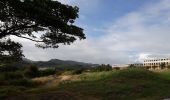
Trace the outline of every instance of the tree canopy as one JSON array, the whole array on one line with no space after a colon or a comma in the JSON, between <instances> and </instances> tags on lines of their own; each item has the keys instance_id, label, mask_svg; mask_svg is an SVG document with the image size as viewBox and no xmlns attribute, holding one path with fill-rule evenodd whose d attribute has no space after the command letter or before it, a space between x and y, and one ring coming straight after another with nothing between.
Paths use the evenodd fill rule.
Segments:
<instances>
[{"instance_id":1,"label":"tree canopy","mask_svg":"<svg viewBox=\"0 0 170 100\"><path fill-rule=\"evenodd\" d=\"M68 45L74 42L75 40L80 39L84 39L86 38L84 32L83 34L83 29L73 24L78 17L79 8L75 6L75 7L63 4L57 1L51 0L0 0L0 47L0 60L7 56L10 57L20 57L22 56L22 52L21 47L23 46L19 43L16 43L13 41L9 39L5 39L10 37L8 36L14 36L36 42L36 46L42 48L56 48L61 44Z\"/></svg>"}]
</instances>

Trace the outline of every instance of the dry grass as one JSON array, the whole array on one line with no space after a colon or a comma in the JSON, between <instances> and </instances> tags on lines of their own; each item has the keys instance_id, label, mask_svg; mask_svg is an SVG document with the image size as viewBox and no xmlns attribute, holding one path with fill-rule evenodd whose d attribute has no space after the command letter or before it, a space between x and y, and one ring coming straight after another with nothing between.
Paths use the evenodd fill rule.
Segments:
<instances>
[{"instance_id":1,"label":"dry grass","mask_svg":"<svg viewBox=\"0 0 170 100\"><path fill-rule=\"evenodd\" d=\"M64 84L62 83L67 83L77 81L81 79L77 76L79 75L63 75L59 76L51 75L49 76L41 77L32 79L33 81L44 87L51 87L58 86L60 83Z\"/></svg>"}]
</instances>

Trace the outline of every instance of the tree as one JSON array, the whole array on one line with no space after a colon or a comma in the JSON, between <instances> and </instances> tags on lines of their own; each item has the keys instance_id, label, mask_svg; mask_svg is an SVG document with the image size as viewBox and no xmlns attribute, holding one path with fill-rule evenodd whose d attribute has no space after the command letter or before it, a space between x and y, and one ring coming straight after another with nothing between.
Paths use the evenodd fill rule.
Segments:
<instances>
[{"instance_id":1,"label":"tree","mask_svg":"<svg viewBox=\"0 0 170 100\"><path fill-rule=\"evenodd\" d=\"M165 64L166 63L161 63L160 65L161 69L164 69L166 67Z\"/></svg>"},{"instance_id":2,"label":"tree","mask_svg":"<svg viewBox=\"0 0 170 100\"><path fill-rule=\"evenodd\" d=\"M152 66L153 69L156 69L158 67L156 66Z\"/></svg>"},{"instance_id":3,"label":"tree","mask_svg":"<svg viewBox=\"0 0 170 100\"><path fill-rule=\"evenodd\" d=\"M30 78L37 77L40 75L38 68L39 67L37 67L33 65L32 65L26 69L24 75L25 73L25 76Z\"/></svg>"},{"instance_id":4,"label":"tree","mask_svg":"<svg viewBox=\"0 0 170 100\"><path fill-rule=\"evenodd\" d=\"M112 66L108 64L107 65L103 64L100 65L95 67L94 67L93 71L108 71L112 70Z\"/></svg>"},{"instance_id":5,"label":"tree","mask_svg":"<svg viewBox=\"0 0 170 100\"><path fill-rule=\"evenodd\" d=\"M83 29L73 24L78 16L79 8L75 6L75 7L63 4L55 0L0 0L0 41L2 45L5 45L0 48L0 56L4 55L6 51L12 52L12 54L9 53L8 56L9 58L10 56L14 57L13 55L16 54L15 56L22 57L22 53L21 49L22 45L18 43L16 43L11 40L6 40L7 37L12 36L13 36L30 40L35 42L37 47L44 48L58 48L60 44L68 45L74 42L75 40L80 39L84 39L86 38L84 32L83 34ZM8 48L7 50L6 46L14 47L16 49ZM2 41L3 38L3 43ZM18 52L17 54L15 53Z\"/></svg>"},{"instance_id":6,"label":"tree","mask_svg":"<svg viewBox=\"0 0 170 100\"><path fill-rule=\"evenodd\" d=\"M131 68L135 68L136 66L132 64L131 64L127 67Z\"/></svg>"},{"instance_id":7,"label":"tree","mask_svg":"<svg viewBox=\"0 0 170 100\"><path fill-rule=\"evenodd\" d=\"M9 62L21 60L21 58L23 55L22 56L22 52L21 47L23 46L18 43L12 42L10 39L5 42L6 41L0 41L0 63L4 62L8 62L9 65Z\"/></svg>"}]
</instances>

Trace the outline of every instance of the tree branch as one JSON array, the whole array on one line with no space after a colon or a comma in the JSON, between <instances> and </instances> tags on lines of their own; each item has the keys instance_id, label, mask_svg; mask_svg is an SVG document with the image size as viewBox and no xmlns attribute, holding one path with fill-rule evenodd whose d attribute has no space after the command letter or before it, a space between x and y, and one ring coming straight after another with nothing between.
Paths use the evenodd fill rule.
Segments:
<instances>
[{"instance_id":1,"label":"tree branch","mask_svg":"<svg viewBox=\"0 0 170 100\"><path fill-rule=\"evenodd\" d=\"M26 39L36 42L45 42L42 40L38 40L32 39L28 37L26 37L19 35L15 35L15 36Z\"/></svg>"},{"instance_id":2,"label":"tree branch","mask_svg":"<svg viewBox=\"0 0 170 100\"><path fill-rule=\"evenodd\" d=\"M17 27L16 26L12 27L9 28L5 30L0 32L0 38L6 37L8 35L17 35L12 33L17 33L15 31L27 28L30 28L37 27L37 24L33 25L25 26L27 25L21 25Z\"/></svg>"},{"instance_id":3,"label":"tree branch","mask_svg":"<svg viewBox=\"0 0 170 100\"><path fill-rule=\"evenodd\" d=\"M14 32L21 29L30 28L37 27L36 23L35 25L31 25L27 26L25 25L21 25L17 27L13 27L12 29L12 27L9 29L5 31L10 31L8 33Z\"/></svg>"}]
</instances>

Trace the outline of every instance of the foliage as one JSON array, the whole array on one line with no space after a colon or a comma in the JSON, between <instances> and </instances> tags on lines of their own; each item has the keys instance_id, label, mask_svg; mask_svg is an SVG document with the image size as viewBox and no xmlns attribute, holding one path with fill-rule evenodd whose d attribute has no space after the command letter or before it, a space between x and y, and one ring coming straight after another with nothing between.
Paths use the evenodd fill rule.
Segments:
<instances>
[{"instance_id":1,"label":"foliage","mask_svg":"<svg viewBox=\"0 0 170 100\"><path fill-rule=\"evenodd\" d=\"M13 72L19 70L19 68L15 66L9 64L7 65L0 66L0 72Z\"/></svg>"},{"instance_id":2,"label":"foliage","mask_svg":"<svg viewBox=\"0 0 170 100\"><path fill-rule=\"evenodd\" d=\"M28 67L25 71L24 75L27 77L31 78L36 77L40 75L38 68L36 66L32 65L33 66Z\"/></svg>"},{"instance_id":3,"label":"foliage","mask_svg":"<svg viewBox=\"0 0 170 100\"><path fill-rule=\"evenodd\" d=\"M22 56L23 58L21 47L23 46L21 44L17 43L14 42L9 39L6 41L4 40L0 40L0 62L1 64L6 63L10 63L14 61L18 61L22 59ZM1 36L1 32L0 30L0 34Z\"/></svg>"},{"instance_id":4,"label":"foliage","mask_svg":"<svg viewBox=\"0 0 170 100\"><path fill-rule=\"evenodd\" d=\"M120 67L115 67L112 69L119 70L120 70Z\"/></svg>"},{"instance_id":5,"label":"foliage","mask_svg":"<svg viewBox=\"0 0 170 100\"><path fill-rule=\"evenodd\" d=\"M103 64L98 66L93 68L92 71L108 71L112 70L112 66L108 64L108 65Z\"/></svg>"},{"instance_id":6,"label":"foliage","mask_svg":"<svg viewBox=\"0 0 170 100\"><path fill-rule=\"evenodd\" d=\"M56 73L55 69L45 69L47 70L38 71L40 72L40 76L44 76L53 75Z\"/></svg>"},{"instance_id":7,"label":"foliage","mask_svg":"<svg viewBox=\"0 0 170 100\"><path fill-rule=\"evenodd\" d=\"M76 74L74 75L80 74L84 73L82 72L85 71L83 68L82 69L78 69L73 71L73 75Z\"/></svg>"},{"instance_id":8,"label":"foliage","mask_svg":"<svg viewBox=\"0 0 170 100\"><path fill-rule=\"evenodd\" d=\"M136 66L132 64L131 64L127 67L131 68L135 68Z\"/></svg>"},{"instance_id":9,"label":"foliage","mask_svg":"<svg viewBox=\"0 0 170 100\"><path fill-rule=\"evenodd\" d=\"M5 80L11 80L20 79L24 78L23 73L18 71L14 72L8 72L4 73Z\"/></svg>"},{"instance_id":10,"label":"foliage","mask_svg":"<svg viewBox=\"0 0 170 100\"><path fill-rule=\"evenodd\" d=\"M152 66L153 69L156 69L158 67L156 66Z\"/></svg>"},{"instance_id":11,"label":"foliage","mask_svg":"<svg viewBox=\"0 0 170 100\"><path fill-rule=\"evenodd\" d=\"M13 36L30 40L37 43L36 45L37 47L46 48L56 48L61 44L68 44L68 45L75 41L77 39L85 39L85 34L83 33L83 29L75 25L74 26L74 22L78 17L79 8L63 4L55 0L0 0L0 40L4 39L0 44L0 58L2 62L3 58L7 58L7 59L11 57L14 59L13 57L20 58L21 58L22 54L22 53L21 49L22 45L18 43L16 43L10 40L6 40L6 37ZM37 33L40 35L35 35ZM10 52L8 53L5 52Z\"/></svg>"},{"instance_id":12,"label":"foliage","mask_svg":"<svg viewBox=\"0 0 170 100\"><path fill-rule=\"evenodd\" d=\"M33 87L37 84L32 81L28 79L24 78L23 78L21 79L20 79L9 81L10 83L10 85L19 86L29 87Z\"/></svg>"},{"instance_id":13,"label":"foliage","mask_svg":"<svg viewBox=\"0 0 170 100\"><path fill-rule=\"evenodd\" d=\"M160 65L161 69L164 69L166 67L165 64L166 63L161 63Z\"/></svg>"},{"instance_id":14,"label":"foliage","mask_svg":"<svg viewBox=\"0 0 170 100\"><path fill-rule=\"evenodd\" d=\"M149 70L151 67L149 66L144 67Z\"/></svg>"},{"instance_id":15,"label":"foliage","mask_svg":"<svg viewBox=\"0 0 170 100\"><path fill-rule=\"evenodd\" d=\"M170 65L168 65L167 68L170 69Z\"/></svg>"},{"instance_id":16,"label":"foliage","mask_svg":"<svg viewBox=\"0 0 170 100\"><path fill-rule=\"evenodd\" d=\"M135 68L131 69L126 69L117 71L101 72L97 72L85 74L82 74L82 81L76 82L72 82L68 84L64 84L60 85L57 89L58 92L59 90L63 92L65 91L74 93L74 95L81 95L82 100L84 100L94 98L98 100L134 100L138 99L145 100L157 100L167 98L168 95L169 97L170 90L170 86L169 84L170 80L166 79L165 77L161 77L160 74L154 73L144 69Z\"/></svg>"},{"instance_id":17,"label":"foliage","mask_svg":"<svg viewBox=\"0 0 170 100\"><path fill-rule=\"evenodd\" d=\"M10 95L15 95L13 94L21 93L21 90L24 90L18 87L12 86L1 86L0 89L0 100L3 100Z\"/></svg>"},{"instance_id":18,"label":"foliage","mask_svg":"<svg viewBox=\"0 0 170 100\"><path fill-rule=\"evenodd\" d=\"M161 72L157 73L149 71L145 69L139 68L127 68L129 69L124 69L115 71L115 70L111 71L93 72L88 72L78 75L78 81L69 82L64 84L60 84L58 87L54 86L42 88L26 89L25 90L18 87L9 87L11 88L4 87L0 87L0 97L3 96L8 96L12 97L12 99L22 100L24 96L24 98L30 98L43 99L48 97L53 98L57 97L58 98L63 98L63 100L80 100L78 99L85 100L94 100L92 99L101 100L138 100L136 99L145 100L159 100L164 99L169 97L170 91L170 87L169 83L170 81L170 77L169 79L170 73L168 69L166 72ZM21 92L19 91L23 91L24 95L20 96ZM11 96L16 94L19 94L16 99L16 96ZM67 99L64 97L67 96Z\"/></svg>"}]
</instances>

